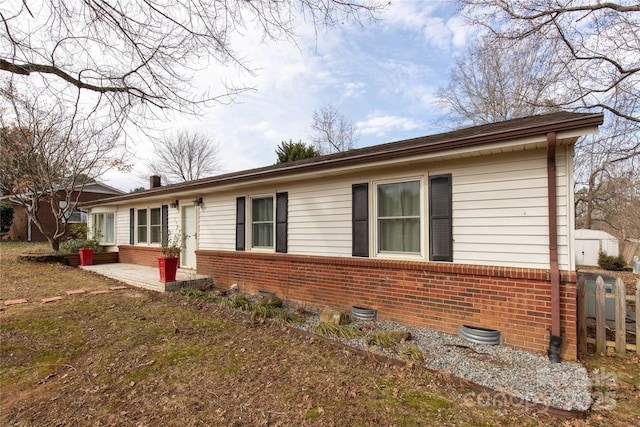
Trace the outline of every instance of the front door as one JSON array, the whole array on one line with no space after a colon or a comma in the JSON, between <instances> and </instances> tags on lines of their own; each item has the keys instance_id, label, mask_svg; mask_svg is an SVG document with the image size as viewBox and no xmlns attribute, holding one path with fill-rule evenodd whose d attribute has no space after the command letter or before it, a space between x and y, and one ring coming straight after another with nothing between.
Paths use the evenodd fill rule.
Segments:
<instances>
[{"instance_id":1,"label":"front door","mask_svg":"<svg viewBox=\"0 0 640 427\"><path fill-rule=\"evenodd\" d=\"M182 225L184 245L181 255L181 267L196 269L196 256L195 252L197 248L197 228L196 207L192 205L182 207Z\"/></svg>"}]
</instances>

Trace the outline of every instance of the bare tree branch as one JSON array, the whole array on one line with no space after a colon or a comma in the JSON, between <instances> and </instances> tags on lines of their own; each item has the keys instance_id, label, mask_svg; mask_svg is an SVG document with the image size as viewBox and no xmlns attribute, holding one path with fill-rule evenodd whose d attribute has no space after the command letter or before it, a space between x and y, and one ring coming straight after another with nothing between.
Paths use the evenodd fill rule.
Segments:
<instances>
[{"instance_id":1,"label":"bare tree branch","mask_svg":"<svg viewBox=\"0 0 640 427\"><path fill-rule=\"evenodd\" d=\"M195 132L182 131L165 136L156 142L154 149L155 155L148 165L149 171L153 174L161 176L168 183L174 183L190 181L212 175L219 167L219 150L218 145L205 135Z\"/></svg>"},{"instance_id":2,"label":"bare tree branch","mask_svg":"<svg viewBox=\"0 0 640 427\"><path fill-rule=\"evenodd\" d=\"M32 83L36 82L51 90L53 96L65 93L73 100L75 91L101 94L91 102L111 104L112 113L119 115L120 121L128 119L132 110L143 114L149 106L194 114L201 105L228 99L249 88L224 85L223 92L213 96L192 94L192 76L211 62L223 65L232 65L246 71L251 71L244 59L234 48L233 37L246 31L258 31L266 38L295 40L294 23L297 16L302 16L314 25L329 25L347 20L375 19L375 15L387 5L382 0L326 1L297 0L275 1L213 0L186 0L182 1L152 0L125 2L114 0L25 0L0 3L0 18L4 31L0 32L0 70L13 77L20 76ZM20 79L10 79L14 85L20 83Z\"/></svg>"},{"instance_id":3,"label":"bare tree branch","mask_svg":"<svg viewBox=\"0 0 640 427\"><path fill-rule=\"evenodd\" d=\"M331 104L327 104L319 110L314 111L311 127L313 132L310 138L312 142L320 153L326 154L346 151L355 148L359 138L359 134L357 128L353 122L348 119Z\"/></svg>"}]
</instances>

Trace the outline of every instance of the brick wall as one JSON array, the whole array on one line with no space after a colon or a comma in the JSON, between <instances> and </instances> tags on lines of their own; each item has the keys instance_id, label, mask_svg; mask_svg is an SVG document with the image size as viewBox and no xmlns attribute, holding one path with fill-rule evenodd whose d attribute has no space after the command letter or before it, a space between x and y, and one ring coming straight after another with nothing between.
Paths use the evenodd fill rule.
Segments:
<instances>
[{"instance_id":1,"label":"brick wall","mask_svg":"<svg viewBox=\"0 0 640 427\"><path fill-rule=\"evenodd\" d=\"M352 305L377 309L380 318L457 334L458 325L463 324L499 330L503 332L503 344L536 352L547 352L551 325L551 307L550 276L548 270L368 259L297 256L293 255L201 250L196 252L198 273L209 275L216 287L227 287L236 283L242 291L254 293L260 290L272 291L284 299L315 306L334 305L349 309ZM564 339L560 355L566 360L575 360L577 355L575 273L563 272L561 279L561 332ZM125 262L121 251L120 260Z\"/></svg>"},{"instance_id":2,"label":"brick wall","mask_svg":"<svg viewBox=\"0 0 640 427\"><path fill-rule=\"evenodd\" d=\"M157 258L162 256L162 249L158 247L135 246L131 245L118 245L119 255L119 262L124 263L129 263L153 267L157 267L158 263Z\"/></svg>"}]
</instances>

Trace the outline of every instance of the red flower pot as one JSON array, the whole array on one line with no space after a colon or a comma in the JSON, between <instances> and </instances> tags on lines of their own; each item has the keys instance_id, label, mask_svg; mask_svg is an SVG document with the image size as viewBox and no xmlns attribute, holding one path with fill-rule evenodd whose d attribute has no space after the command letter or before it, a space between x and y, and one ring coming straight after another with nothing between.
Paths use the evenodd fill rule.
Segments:
<instances>
[{"instance_id":1,"label":"red flower pot","mask_svg":"<svg viewBox=\"0 0 640 427\"><path fill-rule=\"evenodd\" d=\"M160 282L172 282L176 281L176 275L178 264L179 258L175 257L158 257L158 263L160 275Z\"/></svg>"},{"instance_id":2,"label":"red flower pot","mask_svg":"<svg viewBox=\"0 0 640 427\"><path fill-rule=\"evenodd\" d=\"M79 248L80 265L83 266L87 266L92 265L93 259L94 249L90 248L81 248L80 250Z\"/></svg>"}]
</instances>

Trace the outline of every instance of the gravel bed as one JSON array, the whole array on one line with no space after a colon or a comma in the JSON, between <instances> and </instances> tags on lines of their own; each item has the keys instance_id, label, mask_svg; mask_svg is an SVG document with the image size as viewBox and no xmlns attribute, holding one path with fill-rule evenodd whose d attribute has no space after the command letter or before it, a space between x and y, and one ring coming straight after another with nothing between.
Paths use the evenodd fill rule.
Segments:
<instances>
[{"instance_id":1,"label":"gravel bed","mask_svg":"<svg viewBox=\"0 0 640 427\"><path fill-rule=\"evenodd\" d=\"M535 353L499 345L487 345L471 343L457 336L425 328L413 327L389 321L355 322L360 329L379 331L401 330L411 332L411 343L418 346L425 356L424 367L467 380L496 391L493 393L471 393L464 398L473 400L480 404L497 406L506 404L525 405L529 402L569 411L586 411L591 405L591 381L587 371L580 363L565 361L553 365L546 356ZM383 353L390 357L402 359L397 353L380 347L367 347L363 337L351 340L332 338L354 348ZM305 324L293 326L307 331L319 321L320 309L305 307L308 312ZM296 308L285 303L285 307L293 310Z\"/></svg>"}]
</instances>

